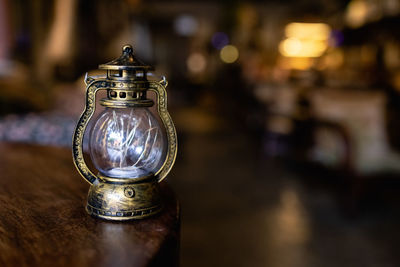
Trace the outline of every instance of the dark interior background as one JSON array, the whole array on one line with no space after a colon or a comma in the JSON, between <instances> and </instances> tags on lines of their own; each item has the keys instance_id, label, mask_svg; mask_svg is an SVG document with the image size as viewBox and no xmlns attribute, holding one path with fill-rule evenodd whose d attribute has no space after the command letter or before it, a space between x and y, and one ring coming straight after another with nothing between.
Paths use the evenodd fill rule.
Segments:
<instances>
[{"instance_id":1,"label":"dark interior background","mask_svg":"<svg viewBox=\"0 0 400 267\"><path fill-rule=\"evenodd\" d=\"M400 212L400 127L398 121L400 113L400 0L361 0L217 1L65 0L0 0L0 140L4 142L20 142L69 147L73 130L84 104L84 74L98 75L97 66L120 56L122 45L131 43L138 58L155 67L157 75L164 75L168 78L169 108L179 134L179 154L174 168L167 180L177 193L182 209L181 266L400 266L400 258L398 254Z\"/></svg>"}]
</instances>

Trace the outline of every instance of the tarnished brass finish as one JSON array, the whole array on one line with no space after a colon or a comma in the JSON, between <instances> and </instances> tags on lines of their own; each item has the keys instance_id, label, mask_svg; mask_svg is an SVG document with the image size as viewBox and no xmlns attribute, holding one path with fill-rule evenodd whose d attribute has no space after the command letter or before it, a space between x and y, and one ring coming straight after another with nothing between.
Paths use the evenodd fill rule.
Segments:
<instances>
[{"instance_id":1,"label":"tarnished brass finish","mask_svg":"<svg viewBox=\"0 0 400 267\"><path fill-rule=\"evenodd\" d=\"M147 72L154 68L144 64L133 56L132 46L126 45L120 58L98 67L107 71L107 75L103 76L85 77L86 91L86 103L85 108L77 124L73 137L73 157L75 166L83 178L91 185L88 196L88 203L86 209L91 215L110 220L119 220L138 219L150 216L160 211L162 206L158 190L158 183L166 177L175 162L177 151L177 139L175 127L167 109L167 95L166 90L167 82L164 76L161 81L147 81ZM82 147L84 134L88 124L95 111L96 106L95 95L100 90L107 90L107 98L101 99L100 104L106 107L115 108L146 107L154 106L154 102L147 98L147 92L152 90L157 96L157 111L166 129L168 145L166 157L160 169L153 176L134 178L115 178L96 175L90 170L84 160Z\"/></svg>"},{"instance_id":2,"label":"tarnished brass finish","mask_svg":"<svg viewBox=\"0 0 400 267\"><path fill-rule=\"evenodd\" d=\"M133 218L138 219L147 217L158 213L161 209L161 200L159 194L159 185L154 176L153 176L141 181L124 181L121 183L117 183L108 181L102 182L96 182L90 187L88 195L88 201L86 209L89 214L105 219L114 220L128 220Z\"/></svg>"},{"instance_id":3,"label":"tarnished brass finish","mask_svg":"<svg viewBox=\"0 0 400 267\"><path fill-rule=\"evenodd\" d=\"M151 82L149 90L155 92L157 95L157 109L163 123L166 128L168 145L166 158L162 166L156 174L159 182L163 180L167 175L170 171L175 162L177 153L177 136L175 127L171 118L167 110L167 95L166 90L163 84L168 85L164 77L162 82Z\"/></svg>"},{"instance_id":4,"label":"tarnished brass finish","mask_svg":"<svg viewBox=\"0 0 400 267\"><path fill-rule=\"evenodd\" d=\"M133 54L133 50L132 46L128 44L122 47L123 54L118 58L108 63L99 65L99 69L112 70L126 70L128 71L140 69L148 71L151 70L155 70L152 66L144 64L140 59L136 58Z\"/></svg>"},{"instance_id":5,"label":"tarnished brass finish","mask_svg":"<svg viewBox=\"0 0 400 267\"><path fill-rule=\"evenodd\" d=\"M154 105L154 103L153 101L149 99L143 100L131 99L133 100L121 100L123 101L117 100L112 100L105 98L100 100L100 104L103 106L107 107L118 108L138 107L150 107Z\"/></svg>"}]
</instances>

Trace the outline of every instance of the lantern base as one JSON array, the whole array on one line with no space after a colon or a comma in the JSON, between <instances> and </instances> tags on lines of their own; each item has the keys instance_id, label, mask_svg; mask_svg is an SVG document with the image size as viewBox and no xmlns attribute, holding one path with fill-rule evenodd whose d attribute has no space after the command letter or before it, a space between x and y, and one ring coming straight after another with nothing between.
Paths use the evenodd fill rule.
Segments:
<instances>
[{"instance_id":1,"label":"lantern base","mask_svg":"<svg viewBox=\"0 0 400 267\"><path fill-rule=\"evenodd\" d=\"M156 214L161 211L162 206L158 183L154 176L135 179L118 179L103 177L103 180L97 180L90 186L86 210L92 216L108 220L116 220L118 221L134 219L142 219Z\"/></svg>"}]
</instances>

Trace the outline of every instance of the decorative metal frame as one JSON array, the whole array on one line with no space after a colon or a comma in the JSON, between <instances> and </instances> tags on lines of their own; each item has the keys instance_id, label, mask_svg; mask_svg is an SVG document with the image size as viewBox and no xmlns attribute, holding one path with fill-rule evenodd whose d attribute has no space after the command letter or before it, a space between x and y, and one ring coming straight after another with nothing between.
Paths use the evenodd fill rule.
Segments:
<instances>
[{"instance_id":1,"label":"decorative metal frame","mask_svg":"<svg viewBox=\"0 0 400 267\"><path fill-rule=\"evenodd\" d=\"M85 108L79 119L74 132L72 148L74 165L83 178L91 185L88 196L88 203L86 209L89 214L105 219L116 220L123 220L143 218L153 215L161 210L161 201L158 190L158 183L165 179L174 164L177 153L177 136L175 127L167 108L167 96L166 87L168 83L164 77L159 81L148 81L146 74L151 67L144 64L133 56L132 47L128 45L123 47L123 55L118 59L106 64L100 65L101 69L107 69L107 76L85 76L86 92ZM115 178L96 175L90 170L85 161L83 153L83 139L88 124L96 109L96 95L99 90L107 90L109 97L100 101L103 106L117 108L146 107L154 105L152 100L146 98L147 90L155 93L157 97L157 111L166 130L168 144L166 157L160 169L153 175L137 178ZM124 92L125 98L121 99L109 96L114 92L119 93ZM134 72L138 70L144 73L143 78L135 80ZM114 76L109 70L120 70L120 76ZM138 94L142 97L132 97ZM108 197L113 194L113 198Z\"/></svg>"}]
</instances>

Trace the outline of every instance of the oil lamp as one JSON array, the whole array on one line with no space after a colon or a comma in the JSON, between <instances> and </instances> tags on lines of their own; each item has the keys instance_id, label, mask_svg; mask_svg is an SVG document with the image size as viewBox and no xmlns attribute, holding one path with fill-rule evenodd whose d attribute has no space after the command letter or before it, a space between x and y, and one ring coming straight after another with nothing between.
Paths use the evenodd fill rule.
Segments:
<instances>
[{"instance_id":1,"label":"oil lamp","mask_svg":"<svg viewBox=\"0 0 400 267\"><path fill-rule=\"evenodd\" d=\"M172 168L176 157L177 149L177 139L175 127L167 109L166 80L163 76L161 81L148 80L152 67L143 63L133 55L133 49L131 45L125 45L119 58L105 64L100 65L99 69L106 70L106 75L89 77L86 73L85 81L86 87L86 103L85 108L77 124L73 137L73 157L75 166L81 175L90 185L86 209L89 214L105 219L114 220L123 220L144 218L155 214L161 210L162 203L159 191L159 182L163 180ZM99 172L96 176L88 167L84 160L82 144L86 128L96 108L96 93L100 90L107 90L107 97L100 100L100 104L105 107L93 124L90 134L89 145L90 156L94 166ZM146 97L149 90L157 95L157 109L159 119L148 109L154 105L154 101Z\"/></svg>"}]
</instances>

